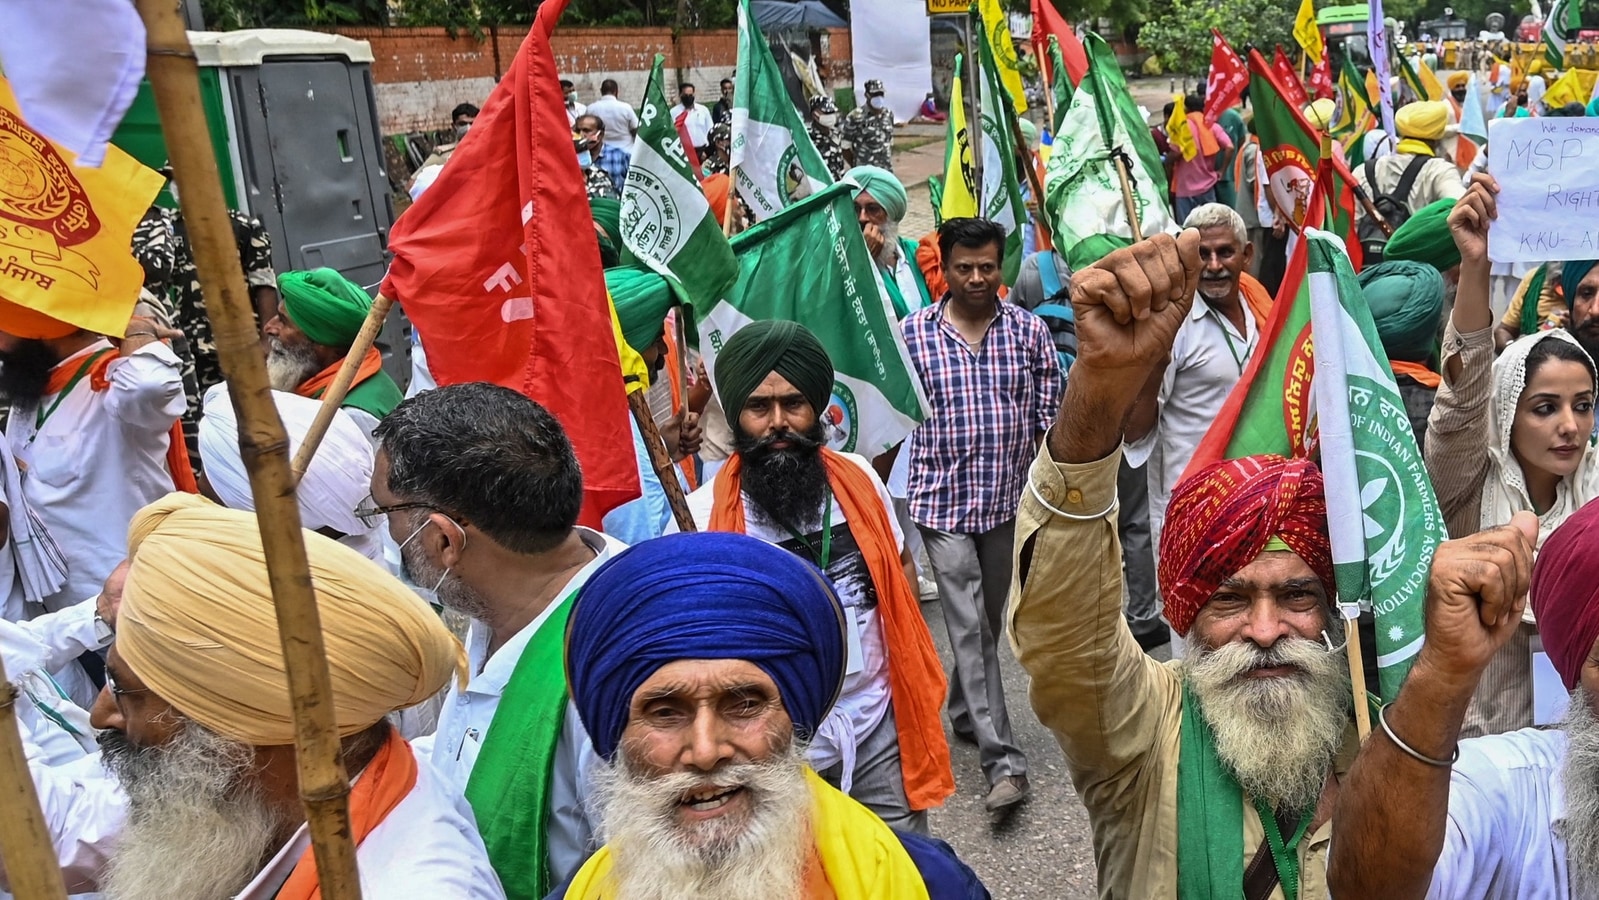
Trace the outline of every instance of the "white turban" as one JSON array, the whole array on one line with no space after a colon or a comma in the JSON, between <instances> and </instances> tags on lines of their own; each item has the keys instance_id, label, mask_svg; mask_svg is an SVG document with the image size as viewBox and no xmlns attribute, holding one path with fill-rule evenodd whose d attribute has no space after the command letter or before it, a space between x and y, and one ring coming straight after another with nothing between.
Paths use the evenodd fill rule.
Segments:
<instances>
[{"instance_id":1,"label":"white turban","mask_svg":"<svg viewBox=\"0 0 1599 900\"><path fill-rule=\"evenodd\" d=\"M369 494L375 454L369 441L345 411L338 410L296 490L303 527L312 531L327 527L350 537L346 543L371 558L377 558L380 543L372 538L373 529L363 524L353 512ZM237 417L224 382L207 390L199 430L199 446L205 477L219 500L229 508L253 512L253 497L239 448ZM272 394L288 435L291 458L303 441L322 402L275 390Z\"/></svg>"}]
</instances>

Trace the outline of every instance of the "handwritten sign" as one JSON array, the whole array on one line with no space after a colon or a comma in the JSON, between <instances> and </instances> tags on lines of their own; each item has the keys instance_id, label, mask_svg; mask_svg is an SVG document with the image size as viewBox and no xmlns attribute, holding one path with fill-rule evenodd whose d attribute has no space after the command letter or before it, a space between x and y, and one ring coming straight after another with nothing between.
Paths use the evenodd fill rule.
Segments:
<instances>
[{"instance_id":1,"label":"handwritten sign","mask_svg":"<svg viewBox=\"0 0 1599 900\"><path fill-rule=\"evenodd\" d=\"M1498 218L1490 224L1488 251L1491 262L1541 262L1599 257L1599 119L1554 117L1495 120L1489 124L1489 170L1499 182Z\"/></svg>"}]
</instances>

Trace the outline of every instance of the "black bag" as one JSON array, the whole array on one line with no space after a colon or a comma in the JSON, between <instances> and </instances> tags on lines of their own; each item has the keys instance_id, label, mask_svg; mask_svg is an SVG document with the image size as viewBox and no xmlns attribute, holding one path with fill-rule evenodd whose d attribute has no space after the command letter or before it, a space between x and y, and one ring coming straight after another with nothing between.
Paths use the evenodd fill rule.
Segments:
<instances>
[{"instance_id":1,"label":"black bag","mask_svg":"<svg viewBox=\"0 0 1599 900\"><path fill-rule=\"evenodd\" d=\"M1406 167L1393 192L1385 194L1377 191L1375 159L1365 161L1366 184L1372 195L1372 205L1393 230L1397 230L1411 215L1408 203L1411 191L1424 166L1432 157L1417 155ZM1368 215L1359 218L1357 237L1363 249L1365 265L1370 266L1382 262L1388 237L1374 217Z\"/></svg>"}]
</instances>

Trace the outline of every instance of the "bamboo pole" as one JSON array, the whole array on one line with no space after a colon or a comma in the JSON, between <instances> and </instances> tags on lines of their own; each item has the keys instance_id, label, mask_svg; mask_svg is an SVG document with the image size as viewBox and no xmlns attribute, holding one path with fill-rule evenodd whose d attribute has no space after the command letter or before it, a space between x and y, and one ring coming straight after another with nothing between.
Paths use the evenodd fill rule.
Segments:
<instances>
[{"instance_id":1,"label":"bamboo pole","mask_svg":"<svg viewBox=\"0 0 1599 900\"><path fill-rule=\"evenodd\" d=\"M1128 218L1132 238L1135 243L1144 240L1137 211L1136 203L1126 160L1122 154L1118 153L1114 157L1123 197L1123 201Z\"/></svg>"},{"instance_id":2,"label":"bamboo pole","mask_svg":"<svg viewBox=\"0 0 1599 900\"><path fill-rule=\"evenodd\" d=\"M1025 178L1039 213L1034 218L1034 224L1046 242L1052 243L1052 233L1043 215L1044 205L1043 187L1037 173L1034 157L1027 145L1023 134L1019 126L1019 120L1012 116L1011 121L1017 161L1025 171Z\"/></svg>"},{"instance_id":3,"label":"bamboo pole","mask_svg":"<svg viewBox=\"0 0 1599 900\"><path fill-rule=\"evenodd\" d=\"M1366 690L1362 647L1359 632L1359 619L1345 618L1345 637L1358 737L1363 742L1370 733L1371 727L1370 713Z\"/></svg>"},{"instance_id":4,"label":"bamboo pole","mask_svg":"<svg viewBox=\"0 0 1599 900\"><path fill-rule=\"evenodd\" d=\"M642 435L649 454L652 467L660 481L679 531L686 533L697 530L689 510L673 464L655 422L643 390L628 392L629 406Z\"/></svg>"},{"instance_id":5,"label":"bamboo pole","mask_svg":"<svg viewBox=\"0 0 1599 900\"><path fill-rule=\"evenodd\" d=\"M734 207L737 199L737 186L738 166L731 166L729 170L729 182L727 200L724 208L722 226L724 237L731 236L731 231Z\"/></svg>"},{"instance_id":6,"label":"bamboo pole","mask_svg":"<svg viewBox=\"0 0 1599 900\"><path fill-rule=\"evenodd\" d=\"M349 791L334 714L330 679L287 452L288 440L271 395L254 319L200 99L197 60L173 0L135 0L147 30L148 71L177 183L220 359L240 425L240 450L249 474L276 609L294 718L298 789L305 808L323 899L358 900L361 896L347 802Z\"/></svg>"},{"instance_id":7,"label":"bamboo pole","mask_svg":"<svg viewBox=\"0 0 1599 900\"><path fill-rule=\"evenodd\" d=\"M362 326L333 381L325 391L319 408L304 439L295 454L292 464L292 476L297 485L307 469L334 416L342 405L357 372L367 352L373 345L383 326L393 301L379 292Z\"/></svg>"},{"instance_id":8,"label":"bamboo pole","mask_svg":"<svg viewBox=\"0 0 1599 900\"><path fill-rule=\"evenodd\" d=\"M67 896L49 828L44 818L28 764L15 714L14 703L20 691L10 682L0 657L0 807L7 811L0 817L0 854L12 889L19 900L64 900Z\"/></svg>"}]
</instances>

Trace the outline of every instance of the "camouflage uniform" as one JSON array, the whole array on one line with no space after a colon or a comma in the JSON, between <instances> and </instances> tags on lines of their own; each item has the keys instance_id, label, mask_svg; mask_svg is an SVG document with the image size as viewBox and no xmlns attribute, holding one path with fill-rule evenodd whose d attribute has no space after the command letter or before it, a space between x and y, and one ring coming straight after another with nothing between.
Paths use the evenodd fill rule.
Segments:
<instances>
[{"instance_id":1,"label":"camouflage uniform","mask_svg":"<svg viewBox=\"0 0 1599 900\"><path fill-rule=\"evenodd\" d=\"M819 96L811 100L812 121L807 124L807 131L813 143L825 162L834 180L841 178L849 167L838 139L836 129L822 126L815 120L816 116L828 114L836 115L837 109L832 99L824 96Z\"/></svg>"},{"instance_id":2,"label":"camouflage uniform","mask_svg":"<svg viewBox=\"0 0 1599 900\"><path fill-rule=\"evenodd\" d=\"M872 110L869 105L870 98L884 93L881 81L874 79L866 83L867 104L853 110L845 119L840 128L840 137L852 145L855 165L873 165L892 171L893 114L888 110Z\"/></svg>"},{"instance_id":3,"label":"camouflage uniform","mask_svg":"<svg viewBox=\"0 0 1599 900\"><path fill-rule=\"evenodd\" d=\"M706 152L701 157L701 169L702 177L708 177L718 174L731 174L728 160L720 156L714 151L718 140L730 140L730 125L725 122L717 122L708 133Z\"/></svg>"},{"instance_id":4,"label":"camouflage uniform","mask_svg":"<svg viewBox=\"0 0 1599 900\"><path fill-rule=\"evenodd\" d=\"M589 199L601 199L605 198L618 199L616 187L610 176L602 167L596 163L583 170L585 177L587 195Z\"/></svg>"},{"instance_id":5,"label":"camouflage uniform","mask_svg":"<svg viewBox=\"0 0 1599 900\"><path fill-rule=\"evenodd\" d=\"M153 319L164 327L179 328L178 318L172 305L171 287L176 263L176 244L170 212L162 208L152 206L141 219L135 229L132 240L132 252L144 271L143 289L134 314ZM172 348L180 360L184 388L187 399L199 396L193 351L186 337L172 341Z\"/></svg>"}]
</instances>

